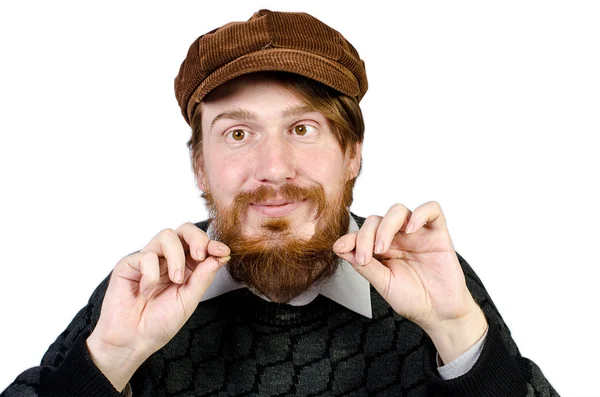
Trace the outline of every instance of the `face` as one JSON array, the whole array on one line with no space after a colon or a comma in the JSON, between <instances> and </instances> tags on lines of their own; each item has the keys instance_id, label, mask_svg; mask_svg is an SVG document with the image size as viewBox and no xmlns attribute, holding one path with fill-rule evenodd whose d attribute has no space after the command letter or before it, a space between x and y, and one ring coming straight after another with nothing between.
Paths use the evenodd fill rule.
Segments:
<instances>
[{"instance_id":1,"label":"face","mask_svg":"<svg viewBox=\"0 0 600 397\"><path fill-rule=\"evenodd\" d=\"M203 154L198 175L198 185L208 195L207 199L220 239L232 248L232 260L228 266L236 279L235 269L240 270L237 278L248 283L273 300L286 301L300 293L325 274L330 275L333 268L326 263L337 262L330 246L346 231L348 224L348 182L357 176L360 165L360 147L343 152L326 118L320 113L309 107L292 92L273 81L244 77L228 83L212 93L202 104ZM315 264L314 257L322 258L323 265ZM308 252L313 253L307 262L302 258Z\"/></svg>"},{"instance_id":2,"label":"face","mask_svg":"<svg viewBox=\"0 0 600 397\"><path fill-rule=\"evenodd\" d=\"M284 185L307 187L321 186L327 198L339 196L346 182L356 177L360 166L360 150L356 151L354 158L344 154L327 120L322 114L307 108L294 94L279 85L263 80L254 81L250 78L236 79L223 87L202 104L203 156L198 184L203 191L210 191L218 208L228 208L232 206L237 195L243 192L251 192L262 187L277 189ZM276 197L262 202L253 202L244 213L240 214L243 235L248 236L260 233L262 225L267 221L285 217L299 238L309 239L314 233L316 209L309 200L291 201Z\"/></svg>"}]
</instances>

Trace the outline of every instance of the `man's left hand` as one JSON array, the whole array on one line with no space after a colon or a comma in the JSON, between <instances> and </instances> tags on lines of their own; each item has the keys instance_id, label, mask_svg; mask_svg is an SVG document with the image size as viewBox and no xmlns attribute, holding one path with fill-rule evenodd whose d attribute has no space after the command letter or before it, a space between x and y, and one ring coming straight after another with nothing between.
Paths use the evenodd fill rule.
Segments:
<instances>
[{"instance_id":1,"label":"man's left hand","mask_svg":"<svg viewBox=\"0 0 600 397\"><path fill-rule=\"evenodd\" d=\"M466 285L465 277L452 244L439 203L429 202L412 211L400 204L394 205L384 217L369 216L359 231L342 236L333 247L337 255L347 261L364 277L368 280L397 313L419 325L432 339L444 363L448 363L458 357L479 340L487 328L487 322L483 313L472 297Z\"/></svg>"}]
</instances>

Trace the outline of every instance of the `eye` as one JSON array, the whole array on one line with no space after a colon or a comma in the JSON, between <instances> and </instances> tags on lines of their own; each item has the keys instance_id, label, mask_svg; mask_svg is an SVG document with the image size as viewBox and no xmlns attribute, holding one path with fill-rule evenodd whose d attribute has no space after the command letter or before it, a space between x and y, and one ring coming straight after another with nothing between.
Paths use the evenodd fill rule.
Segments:
<instances>
[{"instance_id":1,"label":"eye","mask_svg":"<svg viewBox=\"0 0 600 397\"><path fill-rule=\"evenodd\" d=\"M245 138L246 134L246 133L244 130L240 129L235 129L228 134L233 140L237 141L241 141Z\"/></svg>"},{"instance_id":2,"label":"eye","mask_svg":"<svg viewBox=\"0 0 600 397\"><path fill-rule=\"evenodd\" d=\"M300 136L304 136L308 133L314 132L315 128L315 127L309 125L303 124L299 124L293 127L293 133Z\"/></svg>"}]
</instances>

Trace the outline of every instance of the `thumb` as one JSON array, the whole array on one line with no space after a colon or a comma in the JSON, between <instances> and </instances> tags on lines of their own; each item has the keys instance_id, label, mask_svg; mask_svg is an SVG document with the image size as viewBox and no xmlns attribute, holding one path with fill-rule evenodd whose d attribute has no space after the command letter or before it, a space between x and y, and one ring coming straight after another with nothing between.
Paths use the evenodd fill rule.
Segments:
<instances>
[{"instance_id":1,"label":"thumb","mask_svg":"<svg viewBox=\"0 0 600 397\"><path fill-rule=\"evenodd\" d=\"M350 252L345 253L335 252L339 257L345 260L352 265L354 269L368 281L378 292L383 298L387 300L387 298L392 280L393 275L390 269L384 265L374 257L368 262L364 264L359 264L357 260L355 251Z\"/></svg>"},{"instance_id":2,"label":"thumb","mask_svg":"<svg viewBox=\"0 0 600 397\"><path fill-rule=\"evenodd\" d=\"M217 272L221 267L229 261L230 256L222 257L210 256L203 261L199 263L187 280L179 289L180 294L189 305L187 307L196 307L202 298L204 294L214 279Z\"/></svg>"}]
</instances>

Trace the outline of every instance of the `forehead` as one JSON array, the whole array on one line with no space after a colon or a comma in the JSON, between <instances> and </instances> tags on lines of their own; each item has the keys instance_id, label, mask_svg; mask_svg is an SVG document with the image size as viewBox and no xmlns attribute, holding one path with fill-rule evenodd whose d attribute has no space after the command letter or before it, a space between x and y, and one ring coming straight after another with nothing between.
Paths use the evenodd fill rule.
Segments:
<instances>
[{"instance_id":1,"label":"forehead","mask_svg":"<svg viewBox=\"0 0 600 397\"><path fill-rule=\"evenodd\" d=\"M318 117L326 119L311 103L308 99L304 98L300 91L294 88L294 82L271 77L259 74L243 76L225 83L210 93L200 105L203 128L206 134L217 119L242 119L247 120L261 118L273 120L273 117L290 117L311 112L319 113Z\"/></svg>"},{"instance_id":2,"label":"forehead","mask_svg":"<svg viewBox=\"0 0 600 397\"><path fill-rule=\"evenodd\" d=\"M293 83L283 81L274 77L271 77L267 74L248 74L229 81L218 87L209 93L203 100L202 104L211 104L224 101L231 98L248 99L252 97L258 97L262 94L269 91L274 91L283 96L289 96L289 100L301 100L299 94L293 90Z\"/></svg>"}]
</instances>

